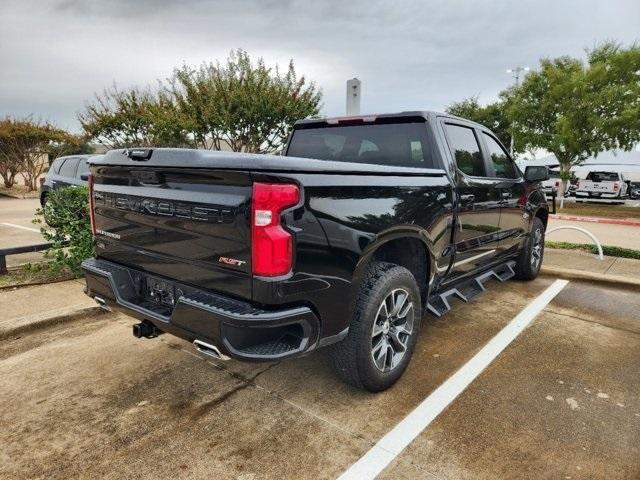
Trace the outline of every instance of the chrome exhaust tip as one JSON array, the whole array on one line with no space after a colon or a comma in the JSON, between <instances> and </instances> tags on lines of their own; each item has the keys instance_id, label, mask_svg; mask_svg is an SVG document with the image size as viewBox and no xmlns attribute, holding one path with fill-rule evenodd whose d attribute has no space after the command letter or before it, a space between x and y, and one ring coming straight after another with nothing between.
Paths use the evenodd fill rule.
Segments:
<instances>
[{"instance_id":1,"label":"chrome exhaust tip","mask_svg":"<svg viewBox=\"0 0 640 480\"><path fill-rule=\"evenodd\" d=\"M197 351L205 355L212 357L216 359L226 361L231 359L227 356L221 353L218 347L196 339L192 342Z\"/></svg>"},{"instance_id":2,"label":"chrome exhaust tip","mask_svg":"<svg viewBox=\"0 0 640 480\"><path fill-rule=\"evenodd\" d=\"M110 312L111 310L112 309L108 306L107 306L106 302L103 298L96 296L95 295L94 299L97 304L103 309Z\"/></svg>"}]
</instances>

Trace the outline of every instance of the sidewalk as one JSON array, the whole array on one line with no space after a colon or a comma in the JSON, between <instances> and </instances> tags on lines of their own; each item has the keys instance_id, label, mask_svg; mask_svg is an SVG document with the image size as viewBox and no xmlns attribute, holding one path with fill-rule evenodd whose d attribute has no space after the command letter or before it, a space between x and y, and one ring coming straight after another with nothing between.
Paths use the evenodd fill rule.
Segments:
<instances>
[{"instance_id":1,"label":"sidewalk","mask_svg":"<svg viewBox=\"0 0 640 480\"><path fill-rule=\"evenodd\" d=\"M83 293L84 279L68 281L15 289L0 291L0 340L25 331L74 318L98 311L100 309L95 302Z\"/></svg>"},{"instance_id":2,"label":"sidewalk","mask_svg":"<svg viewBox=\"0 0 640 480\"><path fill-rule=\"evenodd\" d=\"M544 259L541 273L569 278L581 278L585 280L604 281L640 287L640 260L605 256L603 260L599 260L597 256L588 252L576 250L566 250L545 248Z\"/></svg>"},{"instance_id":3,"label":"sidewalk","mask_svg":"<svg viewBox=\"0 0 640 480\"><path fill-rule=\"evenodd\" d=\"M571 226L585 229L593 234L603 245L614 246L633 249L640 250L640 227L631 225L606 224L580 221L559 220L551 217L548 224L548 230L561 226ZM566 229L562 229L551 233L547 233L546 238L553 241L564 241L574 243L592 243L592 240L586 235L578 231Z\"/></svg>"}]
</instances>

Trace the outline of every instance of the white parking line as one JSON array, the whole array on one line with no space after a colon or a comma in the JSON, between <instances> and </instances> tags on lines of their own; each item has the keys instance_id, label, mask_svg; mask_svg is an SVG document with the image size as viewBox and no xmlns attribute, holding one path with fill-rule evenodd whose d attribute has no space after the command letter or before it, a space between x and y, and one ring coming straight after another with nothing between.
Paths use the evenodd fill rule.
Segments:
<instances>
[{"instance_id":1,"label":"white parking line","mask_svg":"<svg viewBox=\"0 0 640 480\"><path fill-rule=\"evenodd\" d=\"M10 223L0 223L0 225L8 226L11 227L21 229L38 233L40 233L40 230L35 228L27 227Z\"/></svg>"},{"instance_id":2,"label":"white parking line","mask_svg":"<svg viewBox=\"0 0 640 480\"><path fill-rule=\"evenodd\" d=\"M339 477L343 480L352 479L373 479L388 465L479 375L531 322L567 284L567 280L557 280L540 295L530 303L475 355L453 375L435 390L420 404L379 441L362 457Z\"/></svg>"}]
</instances>

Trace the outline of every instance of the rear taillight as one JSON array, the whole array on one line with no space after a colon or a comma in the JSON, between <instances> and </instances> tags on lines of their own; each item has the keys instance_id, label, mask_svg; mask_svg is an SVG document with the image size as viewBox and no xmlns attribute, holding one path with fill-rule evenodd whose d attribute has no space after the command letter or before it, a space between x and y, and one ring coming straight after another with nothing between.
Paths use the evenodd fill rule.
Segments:
<instances>
[{"instance_id":1,"label":"rear taillight","mask_svg":"<svg viewBox=\"0 0 640 480\"><path fill-rule=\"evenodd\" d=\"M615 182L613 186L613 190L617 192L620 188L620 184L617 182Z\"/></svg>"},{"instance_id":2,"label":"rear taillight","mask_svg":"<svg viewBox=\"0 0 640 480\"><path fill-rule=\"evenodd\" d=\"M281 226L281 213L284 209L296 205L300 198L299 186L292 184L278 184L254 183L252 197L252 274L263 276L275 276L287 274L292 269L293 241L291 234Z\"/></svg>"},{"instance_id":3,"label":"rear taillight","mask_svg":"<svg viewBox=\"0 0 640 480\"><path fill-rule=\"evenodd\" d=\"M89 174L88 179L88 189L89 205L90 221L92 234L95 236L96 234L95 220L94 207L94 198L93 200L94 186L93 175Z\"/></svg>"},{"instance_id":4,"label":"rear taillight","mask_svg":"<svg viewBox=\"0 0 640 480\"><path fill-rule=\"evenodd\" d=\"M558 181L555 182L555 187L558 188L559 188L560 184L560 182Z\"/></svg>"},{"instance_id":5,"label":"rear taillight","mask_svg":"<svg viewBox=\"0 0 640 480\"><path fill-rule=\"evenodd\" d=\"M579 189L580 187L580 183L579 179L576 183L576 189Z\"/></svg>"}]
</instances>

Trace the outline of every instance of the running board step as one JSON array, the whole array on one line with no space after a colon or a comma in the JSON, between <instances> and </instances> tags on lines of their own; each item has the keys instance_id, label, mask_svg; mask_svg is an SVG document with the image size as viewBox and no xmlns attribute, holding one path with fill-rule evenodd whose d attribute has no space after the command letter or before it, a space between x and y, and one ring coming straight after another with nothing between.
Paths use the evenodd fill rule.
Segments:
<instances>
[{"instance_id":1,"label":"running board step","mask_svg":"<svg viewBox=\"0 0 640 480\"><path fill-rule=\"evenodd\" d=\"M485 291L486 289L484 284L489 280L494 278L503 283L515 275L514 267L516 261L509 261L492 269L487 270L473 278L464 281L442 292L437 293L431 296L427 304L427 310L434 315L438 317L442 316L452 309L449 302L450 298L457 298L463 302L467 303Z\"/></svg>"}]
</instances>

